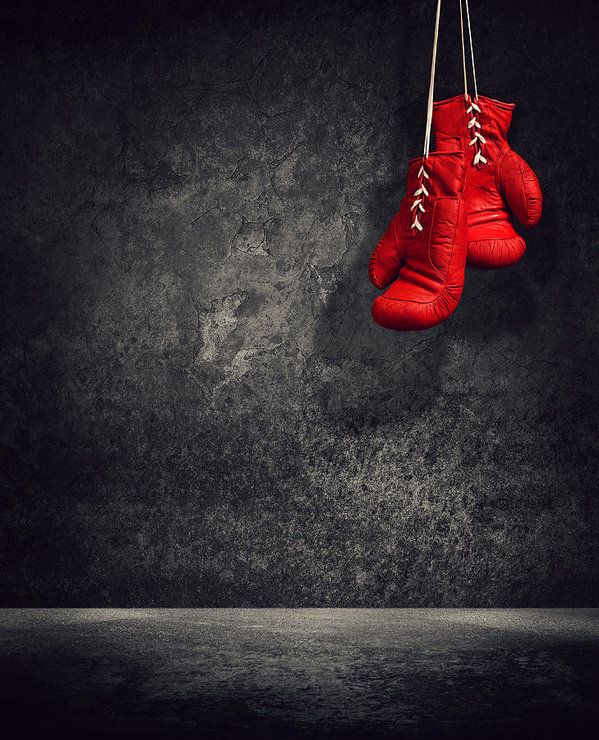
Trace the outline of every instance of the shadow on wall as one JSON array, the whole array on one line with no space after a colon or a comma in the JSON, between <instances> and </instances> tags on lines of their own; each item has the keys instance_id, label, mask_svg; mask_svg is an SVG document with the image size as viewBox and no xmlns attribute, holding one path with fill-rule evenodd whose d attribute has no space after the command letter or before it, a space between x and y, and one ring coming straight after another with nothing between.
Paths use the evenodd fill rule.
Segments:
<instances>
[{"instance_id":1,"label":"shadow on wall","mask_svg":"<svg viewBox=\"0 0 599 740\"><path fill-rule=\"evenodd\" d=\"M360 214L368 224L360 226L359 232L370 237L354 244L350 261L339 266L341 273L319 316L315 331L313 372L319 372L317 387L319 409L329 422L355 432L367 427L374 427L425 413L435 402L440 390L439 371L447 351L446 328L440 327L425 333L394 333L377 326L371 316L371 304L378 292L368 280L368 261L377 242L398 207L405 190L406 153L405 132L418 130L418 122L424 103L424 97L420 97L393 111L394 128L390 153L390 169L395 175L387 182L373 182L368 190L368 197Z\"/></svg>"}]
</instances>

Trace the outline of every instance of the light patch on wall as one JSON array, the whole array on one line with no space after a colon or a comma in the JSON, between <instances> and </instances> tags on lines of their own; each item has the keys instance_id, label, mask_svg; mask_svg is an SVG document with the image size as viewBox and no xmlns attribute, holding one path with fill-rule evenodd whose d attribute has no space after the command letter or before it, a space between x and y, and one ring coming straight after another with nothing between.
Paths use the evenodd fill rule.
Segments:
<instances>
[{"instance_id":1,"label":"light patch on wall","mask_svg":"<svg viewBox=\"0 0 599 740\"><path fill-rule=\"evenodd\" d=\"M216 300L211 301L210 308L203 319L202 334L203 345L200 354L202 360L213 362L218 358L220 348L235 328L238 322L235 313L244 300L244 294L240 291Z\"/></svg>"}]
</instances>

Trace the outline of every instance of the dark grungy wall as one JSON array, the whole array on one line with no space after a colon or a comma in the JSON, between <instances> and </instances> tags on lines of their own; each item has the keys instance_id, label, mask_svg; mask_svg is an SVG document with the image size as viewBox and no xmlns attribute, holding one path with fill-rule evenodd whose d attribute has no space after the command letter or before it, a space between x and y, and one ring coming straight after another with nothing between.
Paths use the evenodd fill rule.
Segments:
<instances>
[{"instance_id":1,"label":"dark grungy wall","mask_svg":"<svg viewBox=\"0 0 599 740\"><path fill-rule=\"evenodd\" d=\"M546 197L542 224L527 235L528 253L517 267L496 273L468 271L462 303L448 323L422 334L394 334L372 325L369 306L376 293L367 280L367 259L403 194L406 160L422 148L434 2L340 2L232 0L225 2L19 3L1 12L2 147L1 338L2 604L7 605L597 605L599 558L597 181L595 3L531 2L472 0L480 92L517 103L510 143L538 172ZM457 3L444 3L437 98L461 92Z\"/></svg>"}]
</instances>

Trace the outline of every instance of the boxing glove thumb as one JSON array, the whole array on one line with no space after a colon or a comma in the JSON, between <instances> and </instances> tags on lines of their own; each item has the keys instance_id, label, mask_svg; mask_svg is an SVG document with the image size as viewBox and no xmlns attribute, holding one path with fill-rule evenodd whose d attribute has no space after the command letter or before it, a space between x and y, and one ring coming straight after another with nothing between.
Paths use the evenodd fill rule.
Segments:
<instances>
[{"instance_id":1,"label":"boxing glove thumb","mask_svg":"<svg viewBox=\"0 0 599 740\"><path fill-rule=\"evenodd\" d=\"M399 211L394 217L379 242L373 253L369 263L369 278L372 283L380 289L387 287L391 282L397 278L402 259L401 239L399 233Z\"/></svg>"},{"instance_id":2,"label":"boxing glove thumb","mask_svg":"<svg viewBox=\"0 0 599 740\"><path fill-rule=\"evenodd\" d=\"M513 150L509 149L501 160L497 172L498 185L510 209L522 225L526 227L533 227L539 222L542 210L542 195L540 185L536 175L527 163Z\"/></svg>"}]
</instances>

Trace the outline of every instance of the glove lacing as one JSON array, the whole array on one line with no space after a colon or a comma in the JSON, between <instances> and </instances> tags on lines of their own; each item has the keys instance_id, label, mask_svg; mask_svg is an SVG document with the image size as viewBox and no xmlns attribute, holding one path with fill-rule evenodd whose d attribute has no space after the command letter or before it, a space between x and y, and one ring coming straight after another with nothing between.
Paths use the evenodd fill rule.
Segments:
<instances>
[{"instance_id":1,"label":"glove lacing","mask_svg":"<svg viewBox=\"0 0 599 740\"><path fill-rule=\"evenodd\" d=\"M476 116L482 112L479 103L470 16L468 0L460 0L460 21L464 87L464 100L467 107L466 114L470 116L467 127L473 137L468 146L475 146L475 154L472 162L473 166L482 166L489 163L482 150L487 141L481 132L482 127ZM414 215L413 221L410 228L421 232L423 228L420 217L427 212L424 206L425 198L430 195L425 181L430 181L430 175L425 168L429 155L433 107L434 86L441 0L437 0L430 79L429 86L424 147L421 165L417 175L419 179L418 187L414 193L414 200L410 210ZM475 95L472 99L468 92L463 9L464 3L466 8L467 22L474 88Z\"/></svg>"},{"instance_id":2,"label":"glove lacing","mask_svg":"<svg viewBox=\"0 0 599 740\"><path fill-rule=\"evenodd\" d=\"M410 228L413 230L423 231L423 227L419 219L420 213L426 213L424 206L425 198L430 195L425 182L428 179L430 184L430 176L425 168L429 155L433 108L434 87L439 25L441 6L441 0L437 0L437 4L435 20L430 79L429 84L427 107L427 113L422 161L420 168L417 175L419 179L419 186L414 193L414 201L410 209L414 214L414 219Z\"/></svg>"},{"instance_id":3,"label":"glove lacing","mask_svg":"<svg viewBox=\"0 0 599 740\"><path fill-rule=\"evenodd\" d=\"M468 0L460 0L460 22L462 54L464 85L465 94L464 92L465 105L469 105L465 113L471 116L467 126L473 137L468 146L475 146L475 153L472 164L475 166L481 166L487 164L487 159L484 157L482 147L486 144L486 140L481 131L481 123L477 120L476 115L481 113L481 109L479 105L474 55L471 26ZM464 29L463 6L465 2L473 79L475 95L473 100L468 93L468 84L466 66L466 56L464 34Z\"/></svg>"}]
</instances>

